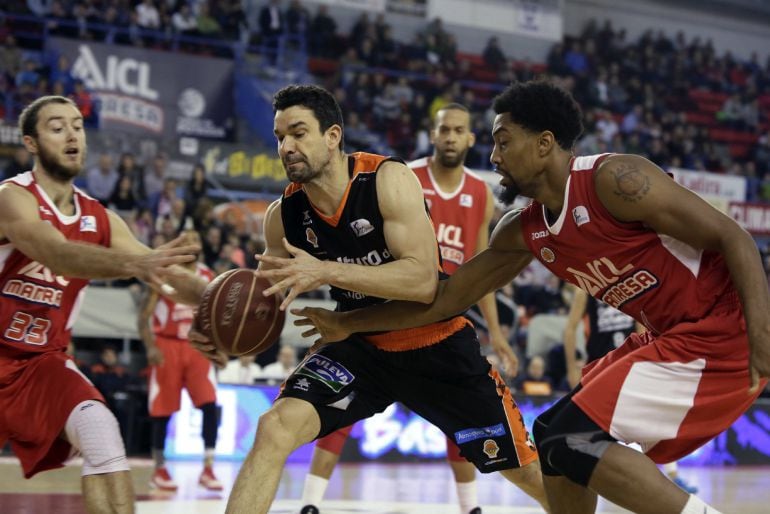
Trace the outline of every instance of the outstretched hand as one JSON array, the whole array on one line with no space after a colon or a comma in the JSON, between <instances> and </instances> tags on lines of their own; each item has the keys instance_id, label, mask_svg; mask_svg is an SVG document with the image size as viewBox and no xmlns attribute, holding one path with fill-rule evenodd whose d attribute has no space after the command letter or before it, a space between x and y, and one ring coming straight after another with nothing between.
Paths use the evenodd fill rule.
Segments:
<instances>
[{"instance_id":1,"label":"outstretched hand","mask_svg":"<svg viewBox=\"0 0 770 514\"><path fill-rule=\"evenodd\" d=\"M272 282L272 286L262 292L266 296L281 292L288 292L280 306L280 310L285 310L292 301L301 293L314 290L328 282L325 273L327 264L301 249L290 244L284 237L282 241L285 249L293 257L289 258L258 254L254 256L264 265L255 273L260 277L266 278Z\"/></svg>"},{"instance_id":2,"label":"outstretched hand","mask_svg":"<svg viewBox=\"0 0 770 514\"><path fill-rule=\"evenodd\" d=\"M228 356L223 351L219 350L210 338L197 329L197 324L194 322L188 334L188 339L192 347L200 352L219 369L223 369L227 364L229 360Z\"/></svg>"},{"instance_id":3,"label":"outstretched hand","mask_svg":"<svg viewBox=\"0 0 770 514\"><path fill-rule=\"evenodd\" d=\"M299 318L294 321L294 325L300 327L311 327L300 334L303 336L309 338L315 337L311 351L316 351L321 347L329 343L343 340L349 337L352 332L341 323L342 319L342 313L320 308L309 307L305 307L301 309L292 309L290 312Z\"/></svg>"}]
</instances>

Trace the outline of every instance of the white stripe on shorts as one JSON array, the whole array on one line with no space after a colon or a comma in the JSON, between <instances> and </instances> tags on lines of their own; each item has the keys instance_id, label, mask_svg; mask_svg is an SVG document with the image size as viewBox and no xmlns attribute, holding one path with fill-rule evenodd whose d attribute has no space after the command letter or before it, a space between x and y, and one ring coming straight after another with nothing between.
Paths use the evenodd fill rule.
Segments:
<instances>
[{"instance_id":1,"label":"white stripe on shorts","mask_svg":"<svg viewBox=\"0 0 770 514\"><path fill-rule=\"evenodd\" d=\"M675 438L683 421L693 404L706 361L702 358L687 363L675 362L638 362L633 365L627 376L619 393L610 428L611 435L621 441L641 443L645 448L662 440Z\"/></svg>"}]
</instances>

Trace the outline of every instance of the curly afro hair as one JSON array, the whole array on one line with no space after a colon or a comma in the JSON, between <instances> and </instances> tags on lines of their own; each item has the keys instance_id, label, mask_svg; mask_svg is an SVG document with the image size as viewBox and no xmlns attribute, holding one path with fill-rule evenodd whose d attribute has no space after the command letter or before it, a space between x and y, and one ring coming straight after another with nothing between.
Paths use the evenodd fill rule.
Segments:
<instances>
[{"instance_id":1,"label":"curly afro hair","mask_svg":"<svg viewBox=\"0 0 770 514\"><path fill-rule=\"evenodd\" d=\"M581 108L569 93L550 82L543 80L530 81L512 84L494 99L493 108L497 114L509 114L512 122L517 124L532 132L551 131L562 149L571 150L583 130Z\"/></svg>"}]
</instances>

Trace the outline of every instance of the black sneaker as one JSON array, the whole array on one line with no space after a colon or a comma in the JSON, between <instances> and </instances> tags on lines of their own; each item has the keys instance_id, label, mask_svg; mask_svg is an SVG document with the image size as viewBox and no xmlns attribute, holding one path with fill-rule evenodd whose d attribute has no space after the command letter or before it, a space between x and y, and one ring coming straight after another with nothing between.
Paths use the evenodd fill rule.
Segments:
<instances>
[{"instance_id":1,"label":"black sneaker","mask_svg":"<svg viewBox=\"0 0 770 514\"><path fill-rule=\"evenodd\" d=\"M482 514L482 509L479 507L477 507L473 509L468 513L471 514Z\"/></svg>"},{"instance_id":2,"label":"black sneaker","mask_svg":"<svg viewBox=\"0 0 770 514\"><path fill-rule=\"evenodd\" d=\"M319 510L316 506L312 505L306 505L301 509L300 514L319 514Z\"/></svg>"}]
</instances>

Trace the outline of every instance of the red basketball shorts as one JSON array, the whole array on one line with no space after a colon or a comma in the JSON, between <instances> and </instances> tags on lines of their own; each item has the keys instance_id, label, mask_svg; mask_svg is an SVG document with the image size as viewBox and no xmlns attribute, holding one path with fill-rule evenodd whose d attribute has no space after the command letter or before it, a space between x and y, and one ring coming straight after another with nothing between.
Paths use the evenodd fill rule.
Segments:
<instances>
[{"instance_id":1,"label":"red basketball shorts","mask_svg":"<svg viewBox=\"0 0 770 514\"><path fill-rule=\"evenodd\" d=\"M103 397L77 367L72 359L62 352L49 352L26 359L8 359L0 356L0 446L10 439L13 451L20 460L25 477L29 478L39 472L62 467L72 451L70 444L60 437L71 412L79 403L89 400L104 401Z\"/></svg>"},{"instance_id":2,"label":"red basketball shorts","mask_svg":"<svg viewBox=\"0 0 770 514\"><path fill-rule=\"evenodd\" d=\"M622 346L586 368L581 383L583 387L572 400L594 421L619 441L639 443L650 458L659 463L672 462L692 452L729 427L753 402L758 394L750 395L748 391L750 381L748 369L749 349L745 323L739 303L717 306L711 314L696 322L682 323L656 337L648 333L631 335Z\"/></svg>"},{"instance_id":3,"label":"red basketball shorts","mask_svg":"<svg viewBox=\"0 0 770 514\"><path fill-rule=\"evenodd\" d=\"M163 354L164 358L162 365L152 367L149 389L149 412L151 417L167 417L179 410L181 401L181 393L183 388L187 390L193 404L197 407L216 401L216 382L214 368L208 360L185 340L169 339L158 337L156 343Z\"/></svg>"}]
</instances>

